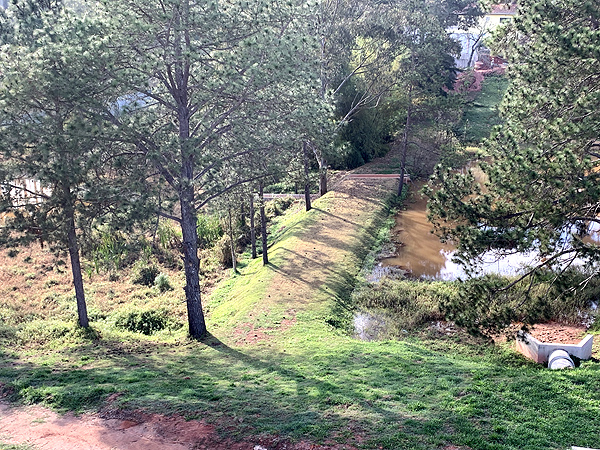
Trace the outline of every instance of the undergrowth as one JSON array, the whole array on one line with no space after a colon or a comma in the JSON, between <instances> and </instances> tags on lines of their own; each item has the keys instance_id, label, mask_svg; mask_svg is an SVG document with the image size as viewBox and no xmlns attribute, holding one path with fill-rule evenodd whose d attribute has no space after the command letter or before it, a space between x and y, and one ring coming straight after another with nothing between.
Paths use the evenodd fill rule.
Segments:
<instances>
[{"instance_id":1,"label":"undergrowth","mask_svg":"<svg viewBox=\"0 0 600 450\"><path fill-rule=\"evenodd\" d=\"M354 297L357 307L365 310L384 312L389 317L387 334L391 337L401 337L404 332L418 330L432 322L445 319L442 309L442 305L458 294L458 287L455 283L401 280L391 280L385 278L378 283L364 285L354 293Z\"/></svg>"}]
</instances>

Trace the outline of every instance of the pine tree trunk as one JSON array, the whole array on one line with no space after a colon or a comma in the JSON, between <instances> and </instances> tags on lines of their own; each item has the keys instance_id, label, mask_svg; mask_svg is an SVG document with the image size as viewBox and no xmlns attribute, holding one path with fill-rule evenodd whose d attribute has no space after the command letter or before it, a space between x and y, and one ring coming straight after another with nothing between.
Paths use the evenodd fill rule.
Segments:
<instances>
[{"instance_id":1,"label":"pine tree trunk","mask_svg":"<svg viewBox=\"0 0 600 450\"><path fill-rule=\"evenodd\" d=\"M409 91L409 101L407 111L407 115L404 132L402 144L402 149L401 168L399 184L398 192L398 196L401 196L404 184L406 161L408 145L409 128L411 124L412 100L412 85Z\"/></svg>"},{"instance_id":2,"label":"pine tree trunk","mask_svg":"<svg viewBox=\"0 0 600 450\"><path fill-rule=\"evenodd\" d=\"M238 272L237 271L236 264L236 256L234 240L233 233L233 224L231 211L230 207L228 210L229 228L230 248L232 260L232 268L234 273Z\"/></svg>"},{"instance_id":3,"label":"pine tree trunk","mask_svg":"<svg viewBox=\"0 0 600 450\"><path fill-rule=\"evenodd\" d=\"M311 203L310 190L309 164L309 160L308 153L307 144L305 141L303 144L304 168L304 177L305 175L304 184L304 189L305 205L306 211L310 211L312 207Z\"/></svg>"},{"instance_id":4,"label":"pine tree trunk","mask_svg":"<svg viewBox=\"0 0 600 450\"><path fill-rule=\"evenodd\" d=\"M268 257L267 238L266 217L264 204L263 191L263 186L262 181L259 185L260 214L261 220L261 226L262 248L262 252L263 264L266 265L268 264Z\"/></svg>"},{"instance_id":5,"label":"pine tree trunk","mask_svg":"<svg viewBox=\"0 0 600 450\"><path fill-rule=\"evenodd\" d=\"M252 194L250 198L250 228L251 250L251 255L252 259L257 259L256 240L255 217L254 198L254 194Z\"/></svg>"},{"instance_id":6,"label":"pine tree trunk","mask_svg":"<svg viewBox=\"0 0 600 450\"><path fill-rule=\"evenodd\" d=\"M191 185L180 190L181 223L183 242L183 255L184 269L186 281L185 291L189 330L190 336L197 339L201 339L206 336L207 331L201 303L201 296L199 280L199 260L197 252L197 215L193 202L194 198L193 191L193 186Z\"/></svg>"},{"instance_id":7,"label":"pine tree trunk","mask_svg":"<svg viewBox=\"0 0 600 450\"><path fill-rule=\"evenodd\" d=\"M327 180L327 162L325 158L319 158L319 195L321 196L325 195L328 191Z\"/></svg>"},{"instance_id":8,"label":"pine tree trunk","mask_svg":"<svg viewBox=\"0 0 600 450\"><path fill-rule=\"evenodd\" d=\"M81 327L85 328L89 328L89 323L81 270L79 250L77 240L74 216L74 211L69 192L65 194L68 196L66 200L67 204L65 208L68 224L68 248L69 252L74 286L78 313L78 322Z\"/></svg>"},{"instance_id":9,"label":"pine tree trunk","mask_svg":"<svg viewBox=\"0 0 600 450\"><path fill-rule=\"evenodd\" d=\"M174 58L175 78L177 82L177 91L172 93L177 105L177 115L181 165L180 179L177 190L181 209L181 223L183 247L183 259L186 284L184 288L186 299L189 333L192 338L201 339L205 337L207 333L204 315L202 309L199 276L198 240L197 227L197 214L195 202L194 172L195 168L193 152L188 148L190 144L190 119L191 115L188 96L189 64L180 45L188 39L188 30L179 31L179 24L182 19L186 23L189 4L184 1L181 12L182 16L175 14L175 39L176 43Z\"/></svg>"}]
</instances>

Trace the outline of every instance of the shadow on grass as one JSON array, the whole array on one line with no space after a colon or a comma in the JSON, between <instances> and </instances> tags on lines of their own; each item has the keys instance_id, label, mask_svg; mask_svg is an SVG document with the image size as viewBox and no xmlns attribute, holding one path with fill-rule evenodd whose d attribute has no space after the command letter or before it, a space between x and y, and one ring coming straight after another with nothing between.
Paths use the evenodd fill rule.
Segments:
<instances>
[{"instance_id":1,"label":"shadow on grass","mask_svg":"<svg viewBox=\"0 0 600 450\"><path fill-rule=\"evenodd\" d=\"M156 343L132 350L123 342L98 341L60 352L52 362L39 359L37 363L4 360L0 372L0 381L13 391L12 398L27 403L43 403L63 411L99 408L108 394L119 391L123 408L170 414L177 413L214 422L232 437L242 438L250 434L268 433L299 439L324 440L336 434L340 440L352 441L344 430L364 436L367 447L432 449L450 444L478 449L514 449L565 448L570 445L593 446L600 431L600 370L597 364L585 363L577 370L559 373L547 371L532 364L507 365L492 351L475 347L471 356L465 348L457 350L448 343L446 350L427 348L427 343L391 342L364 343L345 338L328 337L312 342L290 342L274 348L231 348L216 336L210 336L202 343L193 342L180 346Z\"/></svg>"}]
</instances>

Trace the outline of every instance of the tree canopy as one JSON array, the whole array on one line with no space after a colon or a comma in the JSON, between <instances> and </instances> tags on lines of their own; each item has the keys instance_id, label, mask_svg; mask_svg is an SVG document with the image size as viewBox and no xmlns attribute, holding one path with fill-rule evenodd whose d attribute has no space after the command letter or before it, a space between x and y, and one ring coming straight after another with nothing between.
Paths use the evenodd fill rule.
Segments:
<instances>
[{"instance_id":1,"label":"tree canopy","mask_svg":"<svg viewBox=\"0 0 600 450\"><path fill-rule=\"evenodd\" d=\"M597 238L600 204L600 184L598 131L600 122L600 6L595 2L581 2L573 0L524 0L519 3L519 11L512 25L505 28L496 40L510 60L510 84L501 109L505 122L484 145L484 154L479 164L488 179L484 186L478 184L470 172L462 174L439 168L434 178L430 209L437 233L444 239L457 243L460 257L468 264L479 255L493 249L500 253L532 251L538 254L537 264L525 273L523 280L528 277L531 287L551 270L550 284L559 285L570 267L581 266L589 273L578 284L561 285L573 293L598 273L597 263L600 259L600 249ZM521 318L530 304L527 300L531 290L527 288L525 298L504 309L502 323ZM496 293L509 286L495 286Z\"/></svg>"},{"instance_id":2,"label":"tree canopy","mask_svg":"<svg viewBox=\"0 0 600 450\"><path fill-rule=\"evenodd\" d=\"M107 70L137 101L130 103L122 114L116 114L111 118L123 136L128 136L177 201L179 211L160 211L181 225L183 236L183 254L190 335L201 339L206 333L200 298L196 226L198 210L209 201L237 186L266 176L258 167L267 169L270 165L243 164L253 155L267 162L300 140L292 127L282 128L286 119L292 124L298 122L299 109L283 108L283 102L294 104L316 80L311 60L302 57L311 42L303 31L302 9L289 2L268 2L257 0L248 2L226 1L222 2L177 0L162 2L139 0L123 0L117 4L110 2L104 6L114 12L113 50L117 56L115 64Z\"/></svg>"},{"instance_id":3,"label":"tree canopy","mask_svg":"<svg viewBox=\"0 0 600 450\"><path fill-rule=\"evenodd\" d=\"M5 214L4 241L12 245L35 240L52 245L56 250L69 252L77 301L80 326L88 327L80 259L80 243L82 235L88 235L93 221L113 211L129 209L133 184L126 185L121 177L127 164L116 155L118 146L102 137L111 125L94 112L114 102L117 94L113 81L102 73L107 61L106 40L98 39L104 29L101 23L92 19L69 14L67 10L55 8L39 11L35 24L17 14L4 22L9 44L2 46L2 73L0 79L0 179L2 186L1 208Z\"/></svg>"}]
</instances>

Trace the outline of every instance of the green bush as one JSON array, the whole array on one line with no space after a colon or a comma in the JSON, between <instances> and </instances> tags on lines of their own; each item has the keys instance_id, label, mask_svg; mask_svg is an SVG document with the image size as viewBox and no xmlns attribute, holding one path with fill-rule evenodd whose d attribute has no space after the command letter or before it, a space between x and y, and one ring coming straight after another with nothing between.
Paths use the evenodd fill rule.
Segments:
<instances>
[{"instance_id":1,"label":"green bush","mask_svg":"<svg viewBox=\"0 0 600 450\"><path fill-rule=\"evenodd\" d=\"M210 247L214 245L223 235L224 231L219 219L217 215L207 215L199 214L197 220L198 245L203 248Z\"/></svg>"},{"instance_id":2,"label":"green bush","mask_svg":"<svg viewBox=\"0 0 600 450\"><path fill-rule=\"evenodd\" d=\"M152 309L146 310L128 309L117 312L113 315L115 327L122 330L149 335L151 335L158 331L166 329L177 329L181 327L180 323L170 317L167 309Z\"/></svg>"},{"instance_id":3,"label":"green bush","mask_svg":"<svg viewBox=\"0 0 600 450\"><path fill-rule=\"evenodd\" d=\"M153 286L157 277L161 273L157 266L153 264L147 265L140 263L135 266L133 270L133 274L132 281L135 284L139 284L147 286Z\"/></svg>"},{"instance_id":4,"label":"green bush","mask_svg":"<svg viewBox=\"0 0 600 450\"><path fill-rule=\"evenodd\" d=\"M154 284L159 290L162 293L167 292L165 291L173 290L173 286L170 283L168 275L164 273L160 273L155 279Z\"/></svg>"}]
</instances>

